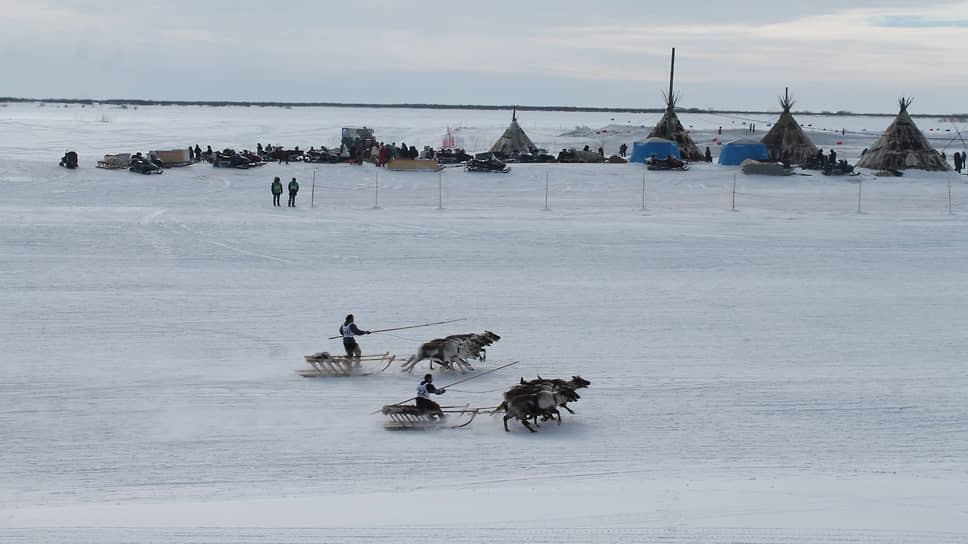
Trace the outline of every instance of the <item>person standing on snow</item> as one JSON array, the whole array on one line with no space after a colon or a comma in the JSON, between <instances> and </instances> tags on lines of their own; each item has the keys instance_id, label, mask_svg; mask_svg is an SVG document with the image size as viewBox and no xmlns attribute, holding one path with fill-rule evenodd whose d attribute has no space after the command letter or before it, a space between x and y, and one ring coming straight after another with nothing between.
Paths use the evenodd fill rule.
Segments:
<instances>
[{"instance_id":1,"label":"person standing on snow","mask_svg":"<svg viewBox=\"0 0 968 544\"><path fill-rule=\"evenodd\" d=\"M340 332L343 342L347 357L351 357L359 360L362 354L360 346L355 340L355 336L370 334L372 332L359 329L355 324L353 315L349 314L340 328Z\"/></svg>"},{"instance_id":2,"label":"person standing on snow","mask_svg":"<svg viewBox=\"0 0 968 544\"><path fill-rule=\"evenodd\" d=\"M417 389L416 407L425 413L431 413L441 419L445 417L443 412L439 404L430 399L430 394L434 394L441 395L445 393L446 389L438 389L432 384L433 378L432 374L427 373L424 377Z\"/></svg>"},{"instance_id":3,"label":"person standing on snow","mask_svg":"<svg viewBox=\"0 0 968 544\"><path fill-rule=\"evenodd\" d=\"M291 181L288 185L288 190L289 196L288 207L295 207L295 201L296 195L299 189L299 185L294 176Z\"/></svg>"},{"instance_id":4,"label":"person standing on snow","mask_svg":"<svg viewBox=\"0 0 968 544\"><path fill-rule=\"evenodd\" d=\"M275 177L271 185L271 192L273 196L273 206L280 206L280 195L282 194L283 188L279 177Z\"/></svg>"}]
</instances>

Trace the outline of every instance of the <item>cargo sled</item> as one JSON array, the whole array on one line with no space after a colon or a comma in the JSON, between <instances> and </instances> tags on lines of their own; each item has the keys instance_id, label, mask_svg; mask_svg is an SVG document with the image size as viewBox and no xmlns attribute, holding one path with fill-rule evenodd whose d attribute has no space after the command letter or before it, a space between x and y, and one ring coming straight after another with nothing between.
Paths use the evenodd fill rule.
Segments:
<instances>
[{"instance_id":1,"label":"cargo sled","mask_svg":"<svg viewBox=\"0 0 968 544\"><path fill-rule=\"evenodd\" d=\"M129 168L131 159L131 153L121 153L123 154L109 155L111 154L104 155L103 159L97 162L97 167L107 169L125 169Z\"/></svg>"},{"instance_id":2,"label":"cargo sled","mask_svg":"<svg viewBox=\"0 0 968 544\"><path fill-rule=\"evenodd\" d=\"M327 352L317 352L319 353L303 356L311 368L296 370L298 374L304 377L332 377L365 376L385 371L395 359L394 355L387 353L376 355L365 355L358 358L336 355L332 355Z\"/></svg>"},{"instance_id":3,"label":"cargo sled","mask_svg":"<svg viewBox=\"0 0 968 544\"><path fill-rule=\"evenodd\" d=\"M746 159L741 164L741 169L744 174L749 175L757 175L786 176L793 175L795 169L779 161L758 161L751 159Z\"/></svg>"},{"instance_id":4,"label":"cargo sled","mask_svg":"<svg viewBox=\"0 0 968 544\"><path fill-rule=\"evenodd\" d=\"M192 154L189 149L175 149L173 150L153 150L149 151L149 159L153 162L160 165L165 168L188 166L193 164Z\"/></svg>"},{"instance_id":5,"label":"cargo sled","mask_svg":"<svg viewBox=\"0 0 968 544\"><path fill-rule=\"evenodd\" d=\"M439 171L445 167L440 165L435 159L418 159L396 158L391 160L386 165L386 169L394 171Z\"/></svg>"}]
</instances>

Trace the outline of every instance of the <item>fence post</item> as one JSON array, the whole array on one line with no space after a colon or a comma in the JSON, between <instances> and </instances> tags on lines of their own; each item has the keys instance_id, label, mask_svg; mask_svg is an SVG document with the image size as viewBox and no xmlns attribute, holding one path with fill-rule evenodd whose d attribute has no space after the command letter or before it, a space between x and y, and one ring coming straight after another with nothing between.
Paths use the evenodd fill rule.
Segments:
<instances>
[{"instance_id":1,"label":"fence post","mask_svg":"<svg viewBox=\"0 0 968 544\"><path fill-rule=\"evenodd\" d=\"M544 210L547 211L549 210L548 204L549 190L549 178L550 174L546 170L546 176L545 205Z\"/></svg>"},{"instance_id":2,"label":"fence post","mask_svg":"<svg viewBox=\"0 0 968 544\"><path fill-rule=\"evenodd\" d=\"M951 180L950 173L947 177L948 202L948 215L952 215L952 210L951 187Z\"/></svg>"},{"instance_id":3,"label":"fence post","mask_svg":"<svg viewBox=\"0 0 968 544\"><path fill-rule=\"evenodd\" d=\"M379 202L378 198L379 194L379 171L377 169L375 179L375 198L374 209L379 209Z\"/></svg>"},{"instance_id":4,"label":"fence post","mask_svg":"<svg viewBox=\"0 0 968 544\"><path fill-rule=\"evenodd\" d=\"M315 193L316 171L317 169L314 168L313 180L312 182L311 203L311 208L315 208L314 199Z\"/></svg>"},{"instance_id":5,"label":"fence post","mask_svg":"<svg viewBox=\"0 0 968 544\"><path fill-rule=\"evenodd\" d=\"M735 210L735 206L736 184L736 176L735 172L733 176L732 197L732 209Z\"/></svg>"},{"instance_id":6,"label":"fence post","mask_svg":"<svg viewBox=\"0 0 968 544\"><path fill-rule=\"evenodd\" d=\"M646 172L647 171L643 170L642 177L642 203L641 210L644 211L646 210Z\"/></svg>"},{"instance_id":7,"label":"fence post","mask_svg":"<svg viewBox=\"0 0 968 544\"><path fill-rule=\"evenodd\" d=\"M863 174L859 177L858 190L858 202L857 213L861 213L861 202L862 188Z\"/></svg>"}]
</instances>

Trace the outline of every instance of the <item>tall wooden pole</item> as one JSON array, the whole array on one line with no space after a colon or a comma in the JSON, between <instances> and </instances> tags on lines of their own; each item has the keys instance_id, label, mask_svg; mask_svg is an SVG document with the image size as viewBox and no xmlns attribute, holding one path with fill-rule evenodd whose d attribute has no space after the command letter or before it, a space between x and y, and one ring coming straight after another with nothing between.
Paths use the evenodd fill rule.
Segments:
<instances>
[{"instance_id":1,"label":"tall wooden pole","mask_svg":"<svg viewBox=\"0 0 968 544\"><path fill-rule=\"evenodd\" d=\"M670 67L670 83L667 107L669 111L673 108L674 98L673 92L674 88L673 86L674 74L675 48L672 48L672 51ZM673 122L671 116L667 116L667 135L672 135L674 128Z\"/></svg>"},{"instance_id":2,"label":"tall wooden pole","mask_svg":"<svg viewBox=\"0 0 968 544\"><path fill-rule=\"evenodd\" d=\"M315 208L314 199L315 193L316 171L318 169L314 169L311 198L311 208Z\"/></svg>"}]
</instances>

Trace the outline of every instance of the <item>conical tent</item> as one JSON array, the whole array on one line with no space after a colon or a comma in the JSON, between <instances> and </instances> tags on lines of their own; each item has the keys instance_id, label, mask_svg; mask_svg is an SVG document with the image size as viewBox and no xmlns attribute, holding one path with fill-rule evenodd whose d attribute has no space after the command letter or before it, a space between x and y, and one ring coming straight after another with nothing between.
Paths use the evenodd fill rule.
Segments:
<instances>
[{"instance_id":1,"label":"conical tent","mask_svg":"<svg viewBox=\"0 0 968 544\"><path fill-rule=\"evenodd\" d=\"M680 159L688 161L702 161L702 154L679 120L675 112L675 106L678 101L678 93L674 93L673 86L675 48L673 48L670 75L670 85L668 94L663 93L666 103L666 111L662 118L651 132L647 138L660 138L676 142L679 147Z\"/></svg>"},{"instance_id":2,"label":"conical tent","mask_svg":"<svg viewBox=\"0 0 968 544\"><path fill-rule=\"evenodd\" d=\"M791 112L794 102L787 91L784 96L778 100L783 110L780 117L771 129L760 141L767 146L770 160L781 161L793 164L804 164L807 158L817 156L818 148L806 134L797 122Z\"/></svg>"},{"instance_id":3,"label":"conical tent","mask_svg":"<svg viewBox=\"0 0 968 544\"><path fill-rule=\"evenodd\" d=\"M702 160L702 155L694 142L684 128L675 113L673 105L669 105L663 117L649 134L648 138L660 138L676 142L679 146L680 158L687 161L698 161Z\"/></svg>"},{"instance_id":4,"label":"conical tent","mask_svg":"<svg viewBox=\"0 0 968 544\"><path fill-rule=\"evenodd\" d=\"M907 111L907 107L911 104L912 100L903 97L899 100L900 110L896 118L883 134L859 161L856 166L860 167L880 170L887 169L916 169L932 171L941 171L951 169L937 151L933 149L923 134L917 127Z\"/></svg>"},{"instance_id":5,"label":"conical tent","mask_svg":"<svg viewBox=\"0 0 968 544\"><path fill-rule=\"evenodd\" d=\"M529 153L534 151L535 147L530 139L516 121L516 108L512 114L512 122L495 144L490 148L490 152L502 155L506 157L512 157L520 155L522 153Z\"/></svg>"}]
</instances>

